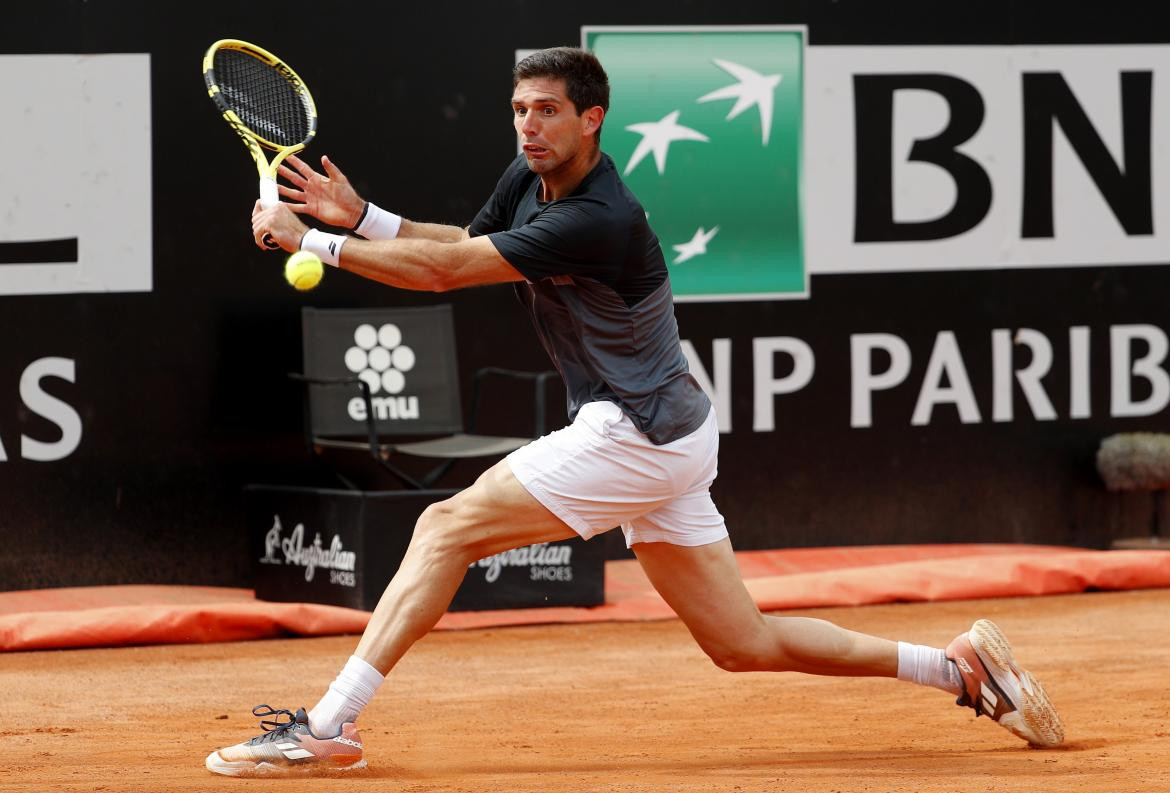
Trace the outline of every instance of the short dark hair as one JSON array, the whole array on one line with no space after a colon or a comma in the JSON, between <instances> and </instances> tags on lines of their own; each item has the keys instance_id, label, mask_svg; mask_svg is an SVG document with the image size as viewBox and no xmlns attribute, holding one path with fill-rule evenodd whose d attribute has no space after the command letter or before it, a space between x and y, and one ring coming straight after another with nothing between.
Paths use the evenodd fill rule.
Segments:
<instances>
[{"instance_id":1,"label":"short dark hair","mask_svg":"<svg viewBox=\"0 0 1170 793\"><path fill-rule=\"evenodd\" d=\"M579 116L582 111L598 105L608 112L610 91L608 76L597 58L593 53L575 47L555 47L537 51L521 60L513 69L513 90L521 80L542 77L560 78L564 80L568 99L572 102ZM595 135L595 140L600 141L600 127Z\"/></svg>"}]
</instances>

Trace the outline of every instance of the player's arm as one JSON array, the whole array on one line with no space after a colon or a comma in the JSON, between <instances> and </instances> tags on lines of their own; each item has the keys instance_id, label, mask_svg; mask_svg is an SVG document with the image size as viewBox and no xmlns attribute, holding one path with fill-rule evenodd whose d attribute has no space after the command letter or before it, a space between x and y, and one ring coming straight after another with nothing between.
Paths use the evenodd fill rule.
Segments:
<instances>
[{"instance_id":1,"label":"player's arm","mask_svg":"<svg viewBox=\"0 0 1170 793\"><path fill-rule=\"evenodd\" d=\"M283 202L265 209L256 201L252 218L253 236L259 247L267 234L285 251L313 250L326 262L371 279L403 289L440 292L470 286L523 280L523 276L503 258L489 238L485 236L465 239L457 242L402 238L387 240L367 240L324 233L309 229Z\"/></svg>"},{"instance_id":2,"label":"player's arm","mask_svg":"<svg viewBox=\"0 0 1170 793\"><path fill-rule=\"evenodd\" d=\"M294 212L310 215L330 225L352 230L370 239L389 238L423 239L441 242L458 242L469 238L466 229L450 225L411 221L388 212L365 200L358 194L342 171L326 155L321 158L323 172L318 172L293 154L280 166L279 173L290 185L279 184L279 194L290 201L288 205Z\"/></svg>"},{"instance_id":3,"label":"player's arm","mask_svg":"<svg viewBox=\"0 0 1170 793\"><path fill-rule=\"evenodd\" d=\"M339 266L343 269L397 288L442 292L465 287L523 280L524 276L503 258L487 235L451 243L440 242L430 239L399 239L383 241L347 239L340 252Z\"/></svg>"},{"instance_id":4,"label":"player's arm","mask_svg":"<svg viewBox=\"0 0 1170 793\"><path fill-rule=\"evenodd\" d=\"M470 239L467 228L450 225L419 222L402 218L401 223L397 237L408 239L422 239L448 243L459 242Z\"/></svg>"}]
</instances>

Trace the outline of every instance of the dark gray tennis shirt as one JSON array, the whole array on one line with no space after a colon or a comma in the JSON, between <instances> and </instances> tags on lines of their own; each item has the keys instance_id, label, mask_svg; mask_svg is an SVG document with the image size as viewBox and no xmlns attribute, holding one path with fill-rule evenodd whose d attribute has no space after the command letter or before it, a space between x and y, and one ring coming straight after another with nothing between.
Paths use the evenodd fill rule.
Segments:
<instances>
[{"instance_id":1,"label":"dark gray tennis shirt","mask_svg":"<svg viewBox=\"0 0 1170 793\"><path fill-rule=\"evenodd\" d=\"M565 381L570 421L585 403L602 400L614 402L654 444L661 445L690 434L701 426L710 411L710 401L691 375L681 349L669 280L659 241L648 224L644 210L619 177L612 160L605 155L570 196L551 202L539 201L540 180L521 155L506 169L495 190L469 227L470 236L488 235L501 255L528 280L516 284L517 295L530 313L541 342Z\"/></svg>"}]
</instances>

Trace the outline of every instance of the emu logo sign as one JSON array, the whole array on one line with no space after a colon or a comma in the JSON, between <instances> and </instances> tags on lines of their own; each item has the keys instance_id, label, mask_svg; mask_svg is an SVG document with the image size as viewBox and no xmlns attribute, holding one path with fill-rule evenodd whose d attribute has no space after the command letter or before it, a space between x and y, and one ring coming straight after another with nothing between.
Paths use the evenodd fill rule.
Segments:
<instances>
[{"instance_id":1,"label":"emu logo sign","mask_svg":"<svg viewBox=\"0 0 1170 793\"><path fill-rule=\"evenodd\" d=\"M418 396L399 396L406 384L406 374L414 368L416 360L414 350L403 342L403 334L396 324L386 323L377 328L370 324L359 324L354 333L354 345L347 350L344 357L346 367L368 385L372 397L371 402L377 419L416 419L420 416ZM366 420L366 407L363 399L355 397L348 402L348 413L354 421Z\"/></svg>"}]
</instances>

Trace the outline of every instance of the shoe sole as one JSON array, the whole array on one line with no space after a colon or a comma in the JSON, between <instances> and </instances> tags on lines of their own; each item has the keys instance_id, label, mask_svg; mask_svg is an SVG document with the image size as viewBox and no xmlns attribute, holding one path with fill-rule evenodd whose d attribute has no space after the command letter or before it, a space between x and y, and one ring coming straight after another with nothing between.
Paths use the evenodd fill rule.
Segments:
<instances>
[{"instance_id":1,"label":"shoe sole","mask_svg":"<svg viewBox=\"0 0 1170 793\"><path fill-rule=\"evenodd\" d=\"M981 619L975 622L968 634L971 645L990 671L998 670L999 674L1016 676L1020 681L1021 702L1016 703L1020 718L1032 735L1027 734L1009 722L1002 725L1034 746L1051 747L1059 745L1064 739L1064 726L1062 720L1038 679L1028 671L1017 665L1011 645L999 627L990 621Z\"/></svg>"},{"instance_id":2,"label":"shoe sole","mask_svg":"<svg viewBox=\"0 0 1170 793\"><path fill-rule=\"evenodd\" d=\"M279 765L262 761L258 763L247 761L238 761L232 762L223 760L216 751L208 756L204 764L207 770L217 774L241 778L262 777L304 777L340 775L365 769L368 763L363 759L351 765L345 766L327 765L320 763L308 763L289 766Z\"/></svg>"}]
</instances>

